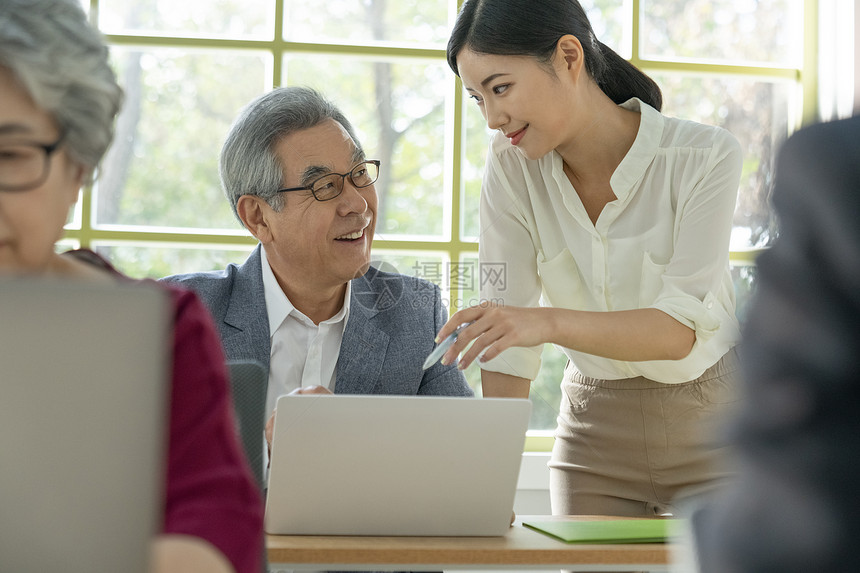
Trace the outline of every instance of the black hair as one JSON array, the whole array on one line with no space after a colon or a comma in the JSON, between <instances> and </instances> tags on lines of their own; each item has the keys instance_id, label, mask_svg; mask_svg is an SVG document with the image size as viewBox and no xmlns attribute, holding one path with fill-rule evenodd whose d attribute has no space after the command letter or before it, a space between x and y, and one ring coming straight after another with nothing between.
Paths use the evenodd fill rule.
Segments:
<instances>
[{"instance_id":1,"label":"black hair","mask_svg":"<svg viewBox=\"0 0 860 573\"><path fill-rule=\"evenodd\" d=\"M579 40L583 48L586 70L606 95L618 105L635 96L659 111L662 106L662 93L655 81L597 39L585 12L578 0L466 0L459 13L447 45L447 60L454 73L459 75L456 58L465 47L479 54L532 56L545 65L550 65L559 39L566 34L572 34Z\"/></svg>"}]
</instances>

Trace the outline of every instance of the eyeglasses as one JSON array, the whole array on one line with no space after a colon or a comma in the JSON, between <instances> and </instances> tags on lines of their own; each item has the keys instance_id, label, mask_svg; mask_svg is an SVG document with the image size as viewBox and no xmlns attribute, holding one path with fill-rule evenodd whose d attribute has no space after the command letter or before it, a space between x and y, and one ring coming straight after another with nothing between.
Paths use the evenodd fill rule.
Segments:
<instances>
[{"instance_id":1,"label":"eyeglasses","mask_svg":"<svg viewBox=\"0 0 860 573\"><path fill-rule=\"evenodd\" d=\"M0 191L8 191L13 192L30 190L42 184L48 177L51 156L61 145L65 136L61 135L54 143L48 145L31 142L12 142L0 141Z\"/></svg>"},{"instance_id":2,"label":"eyeglasses","mask_svg":"<svg viewBox=\"0 0 860 573\"><path fill-rule=\"evenodd\" d=\"M378 178L381 161L377 160L367 160L358 164L347 174L331 173L317 179L305 186L279 189L277 193L305 190L310 190L317 201L327 201L338 197L343 191L345 179L349 178L352 185L357 188L367 187L375 183Z\"/></svg>"}]
</instances>

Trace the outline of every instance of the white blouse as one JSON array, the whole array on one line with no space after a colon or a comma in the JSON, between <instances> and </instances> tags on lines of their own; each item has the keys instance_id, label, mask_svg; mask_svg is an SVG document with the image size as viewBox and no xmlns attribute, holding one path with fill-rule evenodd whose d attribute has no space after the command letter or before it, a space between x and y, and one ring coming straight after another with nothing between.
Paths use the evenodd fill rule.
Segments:
<instances>
[{"instance_id":1,"label":"white blouse","mask_svg":"<svg viewBox=\"0 0 860 573\"><path fill-rule=\"evenodd\" d=\"M642 376L664 383L678 383L696 379L741 340L735 312L735 298L728 262L730 237L742 163L742 151L736 139L722 128L666 117L635 97L621 106L641 113L639 131L631 148L609 181L617 199L607 204L594 225L564 171L562 157L554 151L537 160L528 160L499 132L491 140L481 197L480 230L481 295L485 299L513 306L548 306L590 311L616 311L656 307L696 331L696 342L690 354L681 360L621 361L561 348L585 376L608 379ZM534 379L539 372L541 347L508 349L492 360L480 364L483 369Z\"/></svg>"}]
</instances>

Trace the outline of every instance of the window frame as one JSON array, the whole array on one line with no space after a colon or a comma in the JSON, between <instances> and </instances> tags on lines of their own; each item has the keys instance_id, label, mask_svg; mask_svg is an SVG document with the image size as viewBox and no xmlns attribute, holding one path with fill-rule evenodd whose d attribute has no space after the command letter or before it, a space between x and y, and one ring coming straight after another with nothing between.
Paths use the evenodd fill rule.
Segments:
<instances>
[{"instance_id":1,"label":"window frame","mask_svg":"<svg viewBox=\"0 0 860 573\"><path fill-rule=\"evenodd\" d=\"M445 62L445 50L397 45L365 45L294 42L283 39L284 0L272 0L275 4L274 34L272 40L249 40L166 35L162 36L106 34L108 45L121 47L208 49L264 52L271 54L273 64L267 86L276 87L281 83L284 56L306 53L317 55L343 55ZM738 77L786 80L795 83L802 92L802 106L788 122L794 129L815 121L818 105L818 28L819 0L804 0L803 60L800 68L780 66L760 66L683 62L642 58L640 51L640 27L643 8L641 0L626 2L632 21L632 54L630 61L645 72L678 72ZM416 254L445 252L452 263L460 262L463 255L475 255L478 250L478 242L462 238L464 185L461 176L461 166L464 161L463 141L465 137L464 118L465 93L458 77L453 83L446 120L446 139L451 138L450 157L445 158L445 166L451 170L445 176L444 212L450 217L444 224L445 235L437 240L413 240L377 236L373 249L381 251L408 251ZM242 247L256 244L256 240L237 226L235 230L181 229L154 227L124 227L120 225L95 225L93 219L94 206L92 188L83 188L75 222L80 228L66 228L62 242L91 248L99 243L201 246L205 245ZM525 451L548 451L552 444L551 432L529 430ZM763 249L731 250L730 262L749 266ZM99 0L89 0L89 15L94 25L98 25ZM448 277L450 301L461 300L460 287ZM439 0L448 3L450 20L462 4L462 0Z\"/></svg>"}]
</instances>

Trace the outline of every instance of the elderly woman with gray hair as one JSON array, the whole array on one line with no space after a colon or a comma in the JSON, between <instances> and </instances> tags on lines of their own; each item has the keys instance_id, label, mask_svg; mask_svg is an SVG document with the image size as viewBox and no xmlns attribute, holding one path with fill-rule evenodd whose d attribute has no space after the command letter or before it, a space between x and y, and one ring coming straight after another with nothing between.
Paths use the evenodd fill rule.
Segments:
<instances>
[{"instance_id":1,"label":"elderly woman with gray hair","mask_svg":"<svg viewBox=\"0 0 860 573\"><path fill-rule=\"evenodd\" d=\"M103 38L89 25L77 0L2 0L0 7L0 276L49 276L55 279L102 281L130 281L92 251L58 255L54 248L83 182L88 180L111 142L114 122L123 95L109 66ZM170 294L174 310L172 379L163 528L152 544L152 571L260 572L262 565L262 505L259 493L237 441L223 353L209 314L193 293L177 288L162 285Z\"/></svg>"}]
</instances>

